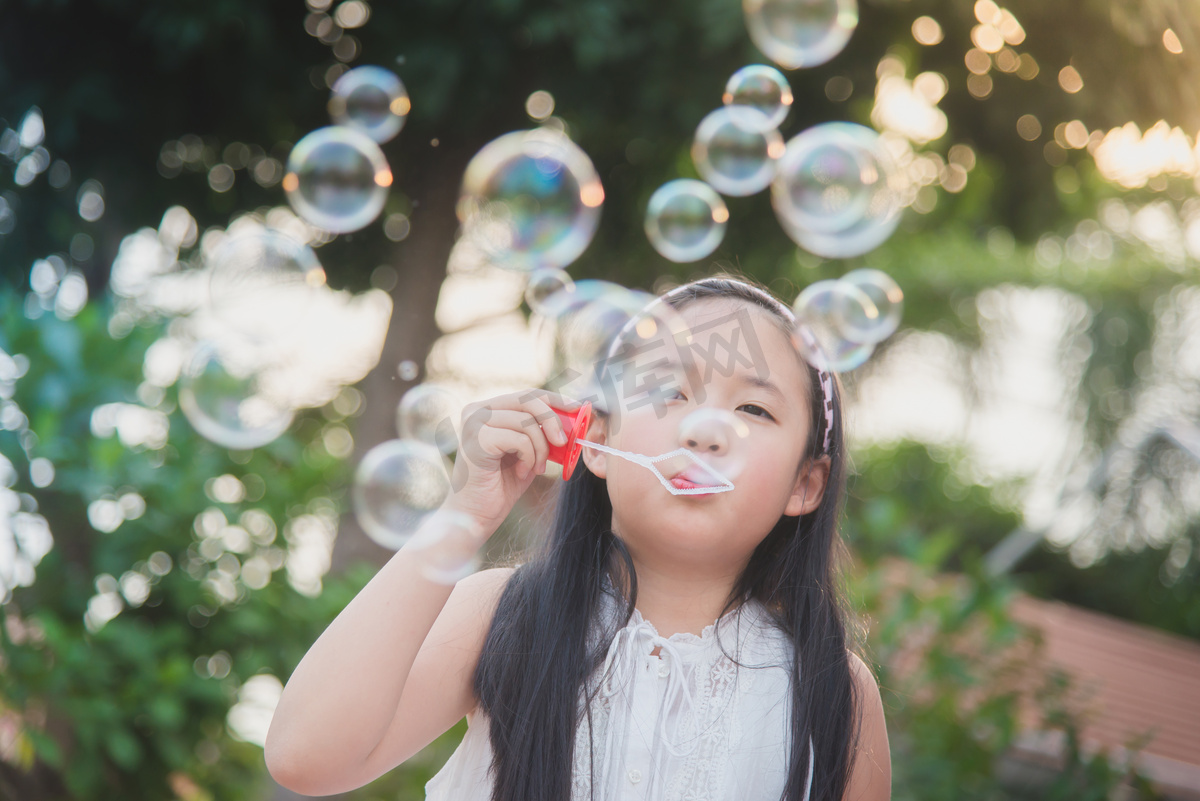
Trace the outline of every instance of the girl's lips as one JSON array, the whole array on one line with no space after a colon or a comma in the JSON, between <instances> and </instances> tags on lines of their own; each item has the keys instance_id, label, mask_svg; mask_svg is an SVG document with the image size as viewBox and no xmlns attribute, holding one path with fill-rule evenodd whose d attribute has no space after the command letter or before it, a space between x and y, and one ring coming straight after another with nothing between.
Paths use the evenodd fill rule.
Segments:
<instances>
[{"instance_id":1,"label":"girl's lips","mask_svg":"<svg viewBox=\"0 0 1200 801\"><path fill-rule=\"evenodd\" d=\"M677 489L685 490L698 489L710 489L712 484L697 484L681 476L678 476L668 481ZM711 492L704 492L702 493L694 493L689 496L692 497L703 495L711 495L717 493Z\"/></svg>"}]
</instances>

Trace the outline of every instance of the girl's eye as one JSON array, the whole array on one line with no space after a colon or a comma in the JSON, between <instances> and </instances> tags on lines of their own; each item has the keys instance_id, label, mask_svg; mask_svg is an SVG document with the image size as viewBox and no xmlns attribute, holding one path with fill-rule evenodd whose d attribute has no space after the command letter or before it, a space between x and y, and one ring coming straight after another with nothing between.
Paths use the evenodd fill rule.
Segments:
<instances>
[{"instance_id":1,"label":"girl's eye","mask_svg":"<svg viewBox=\"0 0 1200 801\"><path fill-rule=\"evenodd\" d=\"M738 407L740 410L744 410L753 415L758 416L762 416L774 421L774 417L764 409L756 404L744 404Z\"/></svg>"}]
</instances>

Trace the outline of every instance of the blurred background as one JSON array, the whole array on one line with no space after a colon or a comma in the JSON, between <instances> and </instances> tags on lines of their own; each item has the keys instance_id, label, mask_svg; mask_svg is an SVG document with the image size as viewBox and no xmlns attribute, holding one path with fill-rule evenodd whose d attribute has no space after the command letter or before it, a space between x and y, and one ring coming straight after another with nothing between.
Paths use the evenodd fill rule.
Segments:
<instances>
[{"instance_id":1,"label":"blurred background","mask_svg":"<svg viewBox=\"0 0 1200 801\"><path fill-rule=\"evenodd\" d=\"M1200 107L1200 9L1174 0L984 1L862 0L847 46L825 63L784 72L794 95L783 139L830 120L866 124L887 138L913 189L891 238L860 256L824 259L796 246L778 223L767 193L729 198L725 238L712 254L684 264L660 256L642 230L649 197L665 180L696 176L691 137L739 67L772 63L748 35L746 10L735 0L470 0L276 0L155 3L4 0L0 5L0 772L0 799L292 799L265 775L261 745L281 684L319 633L390 553L364 533L351 508L355 468L370 449L396 437L397 404L409 388L433 382L466 401L548 381L520 271L498 268L460 241L457 208L467 161L501 134L548 124L589 155L604 189L599 228L569 274L651 291L726 269L753 276L790 303L805 286L864 266L887 272L905 292L903 324L864 364L844 373L853 464L843 532L850 546L847 583L860 622L862 652L881 680L892 745L895 799L1200 798ZM289 156L304 135L329 123L331 86L357 65L380 65L399 76L412 103L402 131L383 144L382 209L362 227L336 234L298 216L288 202ZM268 415L266 441L211 434L185 413L196 379L194 346L236 329L289 399ZM214 315L211 255L237 231L282 230L314 255L301 302L232 303ZM415 799L462 735L460 727L350 799ZM554 479L544 478L515 511L484 560L504 560L532 538Z\"/></svg>"}]
</instances>

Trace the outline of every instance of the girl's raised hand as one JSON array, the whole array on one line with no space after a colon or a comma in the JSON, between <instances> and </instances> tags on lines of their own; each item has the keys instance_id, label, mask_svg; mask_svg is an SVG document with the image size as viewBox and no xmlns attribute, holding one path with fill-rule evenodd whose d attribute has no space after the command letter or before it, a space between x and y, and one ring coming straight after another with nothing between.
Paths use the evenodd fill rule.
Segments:
<instances>
[{"instance_id":1,"label":"girl's raised hand","mask_svg":"<svg viewBox=\"0 0 1200 801\"><path fill-rule=\"evenodd\" d=\"M462 412L461 441L454 467L451 494L443 508L471 515L488 537L499 527L515 503L537 476L544 473L550 444L563 445L568 441L562 423L552 408L569 411L580 407L578 402L546 390L528 390L499 396L488 401L467 405Z\"/></svg>"}]
</instances>

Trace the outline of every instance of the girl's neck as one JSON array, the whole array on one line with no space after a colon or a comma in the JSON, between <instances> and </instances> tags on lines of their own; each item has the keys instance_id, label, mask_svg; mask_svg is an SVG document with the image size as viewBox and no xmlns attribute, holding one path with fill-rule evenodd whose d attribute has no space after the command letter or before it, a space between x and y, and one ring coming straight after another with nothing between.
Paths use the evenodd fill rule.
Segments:
<instances>
[{"instance_id":1,"label":"girl's neck","mask_svg":"<svg viewBox=\"0 0 1200 801\"><path fill-rule=\"evenodd\" d=\"M701 575L682 569L663 570L641 563L635 558L634 563L638 580L638 593L636 606L643 619L648 620L663 638L684 632L700 635L706 627L716 622L727 609L728 599L739 573Z\"/></svg>"}]
</instances>

